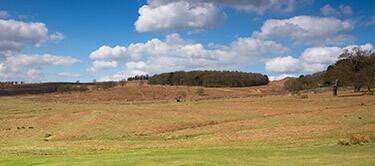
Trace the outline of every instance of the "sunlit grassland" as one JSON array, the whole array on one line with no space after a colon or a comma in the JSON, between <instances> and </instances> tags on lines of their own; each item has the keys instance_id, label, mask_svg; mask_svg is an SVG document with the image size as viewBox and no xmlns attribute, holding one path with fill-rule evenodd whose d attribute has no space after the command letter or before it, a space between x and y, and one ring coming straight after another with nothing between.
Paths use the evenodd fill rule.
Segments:
<instances>
[{"instance_id":1,"label":"sunlit grassland","mask_svg":"<svg viewBox=\"0 0 375 166\"><path fill-rule=\"evenodd\" d=\"M273 96L194 101L189 101L181 103L169 102L129 103L92 103L88 104L56 102L40 102L21 97L0 97L0 165L32 165L36 164L45 165L375 165L375 143L369 143L361 145L342 146L336 144L339 139L348 139L354 135L358 135L371 137L375 136L375 97L370 95L348 95L340 97L331 97L328 93L309 95L309 99L300 99L288 96Z\"/></svg>"}]
</instances>

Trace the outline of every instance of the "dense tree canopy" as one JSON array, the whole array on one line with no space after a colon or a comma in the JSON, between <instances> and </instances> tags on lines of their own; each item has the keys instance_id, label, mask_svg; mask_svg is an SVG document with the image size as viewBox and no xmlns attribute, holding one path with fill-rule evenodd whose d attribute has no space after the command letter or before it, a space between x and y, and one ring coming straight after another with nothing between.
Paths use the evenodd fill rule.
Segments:
<instances>
[{"instance_id":1,"label":"dense tree canopy","mask_svg":"<svg viewBox=\"0 0 375 166\"><path fill-rule=\"evenodd\" d=\"M285 88L290 91L296 91L300 90L311 89L322 86L330 86L334 84L337 79L340 86L353 86L355 91L360 91L361 87L366 87L368 91L371 91L371 88L375 86L375 55L374 51L370 50L366 50L356 47L349 50L345 50L340 56L339 60L334 64L329 66L326 71L305 76L290 80L285 83Z\"/></svg>"},{"instance_id":2,"label":"dense tree canopy","mask_svg":"<svg viewBox=\"0 0 375 166\"><path fill-rule=\"evenodd\" d=\"M201 86L210 87L242 87L268 84L269 80L267 76L262 74L254 73L249 73L233 71L194 71L188 72L181 71L177 72L164 73L152 76L149 80L149 84L173 85Z\"/></svg>"},{"instance_id":3,"label":"dense tree canopy","mask_svg":"<svg viewBox=\"0 0 375 166\"><path fill-rule=\"evenodd\" d=\"M353 86L356 91L360 91L361 87L367 87L370 91L372 86L375 82L375 53L370 50L364 50L356 47L350 50L345 50L343 54L340 55L340 59L333 65L327 68L326 80L332 82L332 80L338 79L342 85L349 86Z\"/></svg>"}]
</instances>

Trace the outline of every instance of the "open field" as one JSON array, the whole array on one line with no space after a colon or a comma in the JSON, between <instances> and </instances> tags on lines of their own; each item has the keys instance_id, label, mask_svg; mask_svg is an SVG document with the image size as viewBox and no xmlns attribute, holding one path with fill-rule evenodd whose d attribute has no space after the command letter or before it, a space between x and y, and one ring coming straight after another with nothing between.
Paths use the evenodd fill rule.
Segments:
<instances>
[{"instance_id":1,"label":"open field","mask_svg":"<svg viewBox=\"0 0 375 166\"><path fill-rule=\"evenodd\" d=\"M285 80L280 81L274 81L267 85L241 88L204 88L203 94L199 95L198 96L197 91L200 87L184 86L175 86L153 85L143 84L139 81L129 81L126 86L119 86L106 90L90 90L86 92L78 93L50 93L42 95L34 95L22 96L22 99L27 99L38 102L39 101L73 103L121 103L136 102L173 101L180 92L183 92L187 95L184 99L189 101L194 100L200 100L224 98L233 98L255 96L260 96L274 94L282 94L286 92L282 89Z\"/></svg>"},{"instance_id":2,"label":"open field","mask_svg":"<svg viewBox=\"0 0 375 166\"><path fill-rule=\"evenodd\" d=\"M250 91L251 89L224 88L219 91L241 91L246 95L239 95L235 98L228 98L193 100L177 103L172 100L155 100L151 102L124 102L118 103L119 99L107 100L101 101L90 92L82 94L78 93L60 95L60 99L56 94L14 97L0 97L0 165L36 164L41 165L303 165L375 165L375 143L365 143L361 145L342 146L336 143L341 139L348 140L355 135L370 140L375 140L375 96L355 94L348 91L339 92L340 97L331 97L329 92L311 94L305 99L284 95L249 95L243 91ZM208 89L207 93L216 94ZM113 91L122 91L115 88Z\"/></svg>"}]
</instances>

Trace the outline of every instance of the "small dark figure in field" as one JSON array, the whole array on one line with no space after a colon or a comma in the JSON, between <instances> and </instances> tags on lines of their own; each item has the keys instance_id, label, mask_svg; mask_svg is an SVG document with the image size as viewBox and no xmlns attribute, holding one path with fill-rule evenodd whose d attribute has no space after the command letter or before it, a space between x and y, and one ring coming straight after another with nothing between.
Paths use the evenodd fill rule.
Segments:
<instances>
[{"instance_id":1,"label":"small dark figure in field","mask_svg":"<svg viewBox=\"0 0 375 166\"><path fill-rule=\"evenodd\" d=\"M338 79L336 79L334 84L333 87L333 96L337 96L338 86Z\"/></svg>"}]
</instances>

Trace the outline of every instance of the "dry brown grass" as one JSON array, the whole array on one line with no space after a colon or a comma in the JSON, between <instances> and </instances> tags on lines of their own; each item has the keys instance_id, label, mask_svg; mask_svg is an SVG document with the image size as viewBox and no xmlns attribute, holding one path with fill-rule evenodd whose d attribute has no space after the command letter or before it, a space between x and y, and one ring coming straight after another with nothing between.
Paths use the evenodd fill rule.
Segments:
<instances>
[{"instance_id":1,"label":"dry brown grass","mask_svg":"<svg viewBox=\"0 0 375 166\"><path fill-rule=\"evenodd\" d=\"M11 97L0 97L0 154L5 155L44 154L60 155L64 154L111 153L145 150L150 151L162 149L231 146L257 147L268 146L308 147L317 145L321 146L326 145L347 148L337 145L337 141L342 139L341 144L358 142L362 144L369 138L375 138L375 95L356 95L349 91L340 91L339 97L332 97L330 92L307 94L308 98L303 99L283 93L275 82L273 85L247 88L205 88L205 96L196 95L195 87L172 87L141 85L128 85L104 91L93 91L85 93L75 93L59 95L55 94ZM188 101L178 103L174 101L175 93L184 89L187 93ZM151 102L132 102L149 100ZM277 92L281 95L270 95ZM365 143L370 146L373 142Z\"/></svg>"},{"instance_id":2,"label":"dry brown grass","mask_svg":"<svg viewBox=\"0 0 375 166\"><path fill-rule=\"evenodd\" d=\"M140 85L138 81L131 81L124 86L120 86L105 90L97 90L93 89L88 92L60 94L56 93L52 94L23 96L23 99L27 98L33 101L60 102L78 103L113 102L149 101L172 101L182 92L186 94L185 100L197 100L208 99L229 98L233 98L255 96L260 96L270 94L279 94L284 93L282 86L283 86L284 81L276 81L272 82L268 85L242 88L207 88L183 86L170 86L152 85L144 84ZM197 93L197 89L202 91L203 88L204 95Z\"/></svg>"}]
</instances>

